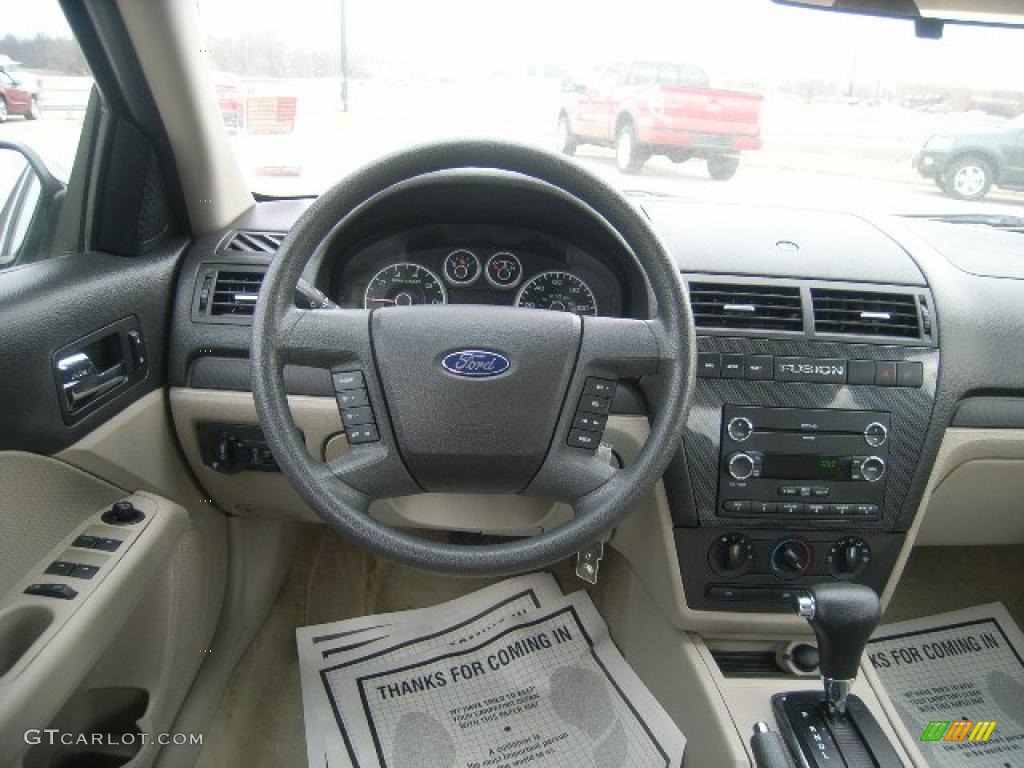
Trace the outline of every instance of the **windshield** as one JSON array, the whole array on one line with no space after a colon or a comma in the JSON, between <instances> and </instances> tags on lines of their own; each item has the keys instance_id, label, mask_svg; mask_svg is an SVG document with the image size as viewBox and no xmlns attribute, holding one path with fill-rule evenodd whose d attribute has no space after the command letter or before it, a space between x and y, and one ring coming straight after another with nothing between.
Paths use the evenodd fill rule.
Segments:
<instances>
[{"instance_id":1,"label":"windshield","mask_svg":"<svg viewBox=\"0 0 1024 768\"><path fill-rule=\"evenodd\" d=\"M563 152L624 191L698 199L926 214L1024 214L1024 86L1018 66L1024 31L947 25L943 40L917 39L911 22L829 13L776 5L768 0L636 0L627 4L595 0L526 0L501 4L456 0L294 0L285 6L263 0L196 0L207 39L202 50L222 120L253 192L274 196L318 194L355 168L394 150L437 138L498 137ZM63 168L71 165L92 80L56 3L14 0L0 43L0 138L25 142Z\"/></svg>"}]
</instances>

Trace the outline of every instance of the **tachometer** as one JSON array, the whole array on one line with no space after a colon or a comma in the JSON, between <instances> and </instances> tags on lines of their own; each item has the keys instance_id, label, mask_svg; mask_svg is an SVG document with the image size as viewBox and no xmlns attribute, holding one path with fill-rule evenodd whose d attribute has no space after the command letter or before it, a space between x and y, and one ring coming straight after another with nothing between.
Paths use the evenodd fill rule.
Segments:
<instances>
[{"instance_id":1,"label":"tachometer","mask_svg":"<svg viewBox=\"0 0 1024 768\"><path fill-rule=\"evenodd\" d=\"M537 275L526 282L517 295L516 306L526 308L536 308L570 312L582 315L597 315L597 303L593 292L585 282L571 273L558 271L549 271Z\"/></svg>"},{"instance_id":2,"label":"tachometer","mask_svg":"<svg viewBox=\"0 0 1024 768\"><path fill-rule=\"evenodd\" d=\"M429 269L413 263L398 263L387 266L375 274L368 283L364 297L364 307L372 309L389 306L404 306L426 304L447 304L447 296L445 288L440 279Z\"/></svg>"}]
</instances>

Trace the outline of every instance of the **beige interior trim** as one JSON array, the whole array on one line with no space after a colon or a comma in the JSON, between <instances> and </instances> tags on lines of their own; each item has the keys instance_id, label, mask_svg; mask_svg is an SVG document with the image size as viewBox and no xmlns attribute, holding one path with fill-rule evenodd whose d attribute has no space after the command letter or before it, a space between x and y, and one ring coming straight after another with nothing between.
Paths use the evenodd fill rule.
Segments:
<instances>
[{"instance_id":1,"label":"beige interior trim","mask_svg":"<svg viewBox=\"0 0 1024 768\"><path fill-rule=\"evenodd\" d=\"M110 644L160 571L188 524L188 513L180 506L156 496L143 493L133 495L130 500L147 515L141 523L130 527L113 527L100 522L101 508L59 542L0 599L0 624L28 611L41 611L51 617L43 630L21 653L18 660L0 680L0 764L7 765L27 746L22 736L28 728L45 728ZM72 601L23 594L26 586L44 580L42 572L51 561L72 556L81 563L87 553L70 550L72 540L81 533L122 539L122 546L113 553L92 552L100 569L90 580L63 579L79 592Z\"/></svg>"},{"instance_id":2,"label":"beige interior trim","mask_svg":"<svg viewBox=\"0 0 1024 768\"><path fill-rule=\"evenodd\" d=\"M930 494L915 542L918 546L953 546L996 545L1024 543L1024 515L1019 508L1019 500L1024 498L1024 430L951 428L946 431L930 485Z\"/></svg>"},{"instance_id":3,"label":"beige interior trim","mask_svg":"<svg viewBox=\"0 0 1024 768\"><path fill-rule=\"evenodd\" d=\"M117 0L117 4L171 143L194 234L204 234L224 227L255 204L238 163L219 110L207 57L201 50L208 47L196 3L176 0Z\"/></svg>"}]
</instances>

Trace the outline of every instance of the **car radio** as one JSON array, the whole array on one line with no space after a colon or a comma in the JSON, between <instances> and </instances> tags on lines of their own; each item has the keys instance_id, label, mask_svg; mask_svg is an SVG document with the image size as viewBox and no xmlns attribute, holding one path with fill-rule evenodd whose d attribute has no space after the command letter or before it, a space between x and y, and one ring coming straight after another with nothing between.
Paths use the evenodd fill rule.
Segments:
<instances>
[{"instance_id":1,"label":"car radio","mask_svg":"<svg viewBox=\"0 0 1024 768\"><path fill-rule=\"evenodd\" d=\"M881 518L885 487L891 420L889 412L828 409L775 408L725 405L723 409L718 499L718 515L725 517L844 519L877 520Z\"/></svg>"}]
</instances>

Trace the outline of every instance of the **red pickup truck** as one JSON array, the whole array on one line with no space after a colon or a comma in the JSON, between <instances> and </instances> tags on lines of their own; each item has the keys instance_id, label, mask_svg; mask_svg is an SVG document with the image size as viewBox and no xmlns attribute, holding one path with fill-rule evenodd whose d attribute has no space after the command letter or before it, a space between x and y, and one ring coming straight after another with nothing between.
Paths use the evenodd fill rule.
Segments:
<instances>
[{"instance_id":1,"label":"red pickup truck","mask_svg":"<svg viewBox=\"0 0 1024 768\"><path fill-rule=\"evenodd\" d=\"M565 100L558 116L557 149L571 156L579 145L590 144L615 148L617 166L623 173L638 174L647 160L654 154L663 154L678 164L694 157L706 159L710 177L717 180L729 180L738 169L740 151L758 149L762 146L760 116L763 97L759 94L725 90L710 89L707 74L699 67L669 62L639 61L610 64L589 84L568 81L562 84Z\"/></svg>"}]
</instances>

